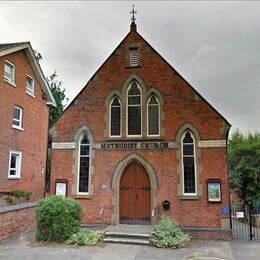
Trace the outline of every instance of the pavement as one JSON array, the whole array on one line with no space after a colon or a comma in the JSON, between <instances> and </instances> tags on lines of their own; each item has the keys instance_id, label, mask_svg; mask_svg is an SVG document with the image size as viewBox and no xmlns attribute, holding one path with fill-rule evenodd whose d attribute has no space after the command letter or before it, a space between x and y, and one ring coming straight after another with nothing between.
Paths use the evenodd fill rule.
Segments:
<instances>
[{"instance_id":1,"label":"pavement","mask_svg":"<svg viewBox=\"0 0 260 260\"><path fill-rule=\"evenodd\" d=\"M80 247L55 244L49 244L36 242L34 238L35 234L35 232L26 232L19 236L0 243L0 259L9 260L15 259L38 260L80 259L97 260L109 259L116 260L141 260L152 259L166 260L170 259L191 260L218 260L223 259L254 260L260 260L260 241L241 241L237 240L229 241L205 240L193 240L191 246L179 249L160 249L148 246L117 244L103 244L95 246L82 246Z\"/></svg>"}]
</instances>

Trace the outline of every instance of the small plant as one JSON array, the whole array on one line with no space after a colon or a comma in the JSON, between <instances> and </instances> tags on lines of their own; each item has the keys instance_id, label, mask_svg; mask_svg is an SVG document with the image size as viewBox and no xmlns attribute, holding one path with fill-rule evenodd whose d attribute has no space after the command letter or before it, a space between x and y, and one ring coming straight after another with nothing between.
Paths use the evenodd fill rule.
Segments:
<instances>
[{"instance_id":1,"label":"small plant","mask_svg":"<svg viewBox=\"0 0 260 260\"><path fill-rule=\"evenodd\" d=\"M155 225L152 229L152 237L151 241L156 247L173 248L178 248L183 247L189 243L191 238L189 235L183 233L176 222L176 221L171 219L167 216L163 215L160 220L158 224Z\"/></svg>"},{"instance_id":2,"label":"small plant","mask_svg":"<svg viewBox=\"0 0 260 260\"><path fill-rule=\"evenodd\" d=\"M29 200L31 195L32 194L26 191L18 190L11 190L13 191L6 192L5 200L9 205L13 205L17 204L22 203Z\"/></svg>"},{"instance_id":3,"label":"small plant","mask_svg":"<svg viewBox=\"0 0 260 260\"><path fill-rule=\"evenodd\" d=\"M29 200L31 195L32 194L26 191L18 190L14 190L7 193L9 194L6 195L13 196L18 199L20 199Z\"/></svg>"},{"instance_id":4,"label":"small plant","mask_svg":"<svg viewBox=\"0 0 260 260\"><path fill-rule=\"evenodd\" d=\"M60 196L51 196L41 200L36 210L36 220L37 224L36 237L37 240L46 241L53 241L62 242L66 240L73 234L77 233L80 229L80 222L83 211L80 203L72 199L64 198Z\"/></svg>"},{"instance_id":5,"label":"small plant","mask_svg":"<svg viewBox=\"0 0 260 260\"><path fill-rule=\"evenodd\" d=\"M81 229L80 231L75 234L71 235L68 240L65 241L66 244L79 245L94 245L98 243L101 239L102 238L102 234L96 231L92 231L86 230Z\"/></svg>"}]
</instances>

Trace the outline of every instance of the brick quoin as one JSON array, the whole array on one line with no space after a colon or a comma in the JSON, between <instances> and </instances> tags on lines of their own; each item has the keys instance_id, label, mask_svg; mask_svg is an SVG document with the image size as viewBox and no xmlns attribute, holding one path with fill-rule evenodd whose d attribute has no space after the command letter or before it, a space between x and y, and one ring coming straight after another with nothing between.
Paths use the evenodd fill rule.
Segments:
<instances>
[{"instance_id":1,"label":"brick quoin","mask_svg":"<svg viewBox=\"0 0 260 260\"><path fill-rule=\"evenodd\" d=\"M146 42L140 34L133 29L124 39L89 81L86 86L72 102L57 122L52 130L53 136L53 143L74 143L76 147L75 136L79 128L86 125L93 135L94 144L111 141L107 133L107 123L109 110L106 101L111 92L123 93L123 87L128 78L133 75L144 83L145 92L155 88L162 96L164 101L161 106L162 126L162 132L160 137L156 139L150 138L143 134L143 138L118 138L117 141L150 141L170 141L175 143L176 147L172 149L160 150L153 149L149 150L133 149L100 149L93 147L92 154L91 195L79 198L73 190L76 184L77 174L77 152L74 148L68 149L52 149L51 193L55 195L55 182L59 179L64 179L68 181L68 196L79 200L85 211L82 223L87 224L100 224L100 208L105 207L105 224L116 224L114 216L118 206L115 195L117 191L112 186L112 181L117 167L124 159L133 154L150 164L156 176L157 188L154 196L157 208L157 215L166 214L177 220L180 226L186 228L198 228L194 236L205 238L231 239L229 220L229 214L221 214L221 208L229 208L229 197L226 146L198 147L198 141L211 141L226 140L230 124L184 79ZM196 152L198 176L199 193L197 197L188 199L180 195L179 189L182 175L179 168L181 164L179 130L186 124L193 126L199 135L199 140L196 140ZM218 179L221 183L221 203L208 203L207 184L208 179ZM128 63L129 50L130 46L138 46L139 60L140 66L130 67ZM162 206L164 199L171 202L170 210L165 211ZM203 228L215 230L215 232L201 232ZM102 184L106 184L106 188L103 192L101 188ZM122 109L122 115L126 112L124 103Z\"/></svg>"}]
</instances>

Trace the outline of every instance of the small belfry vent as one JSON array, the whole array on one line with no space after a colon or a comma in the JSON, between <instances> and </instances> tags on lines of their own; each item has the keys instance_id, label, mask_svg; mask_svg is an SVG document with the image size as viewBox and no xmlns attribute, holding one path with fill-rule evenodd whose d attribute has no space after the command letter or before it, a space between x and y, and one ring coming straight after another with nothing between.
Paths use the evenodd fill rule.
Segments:
<instances>
[{"instance_id":1,"label":"small belfry vent","mask_svg":"<svg viewBox=\"0 0 260 260\"><path fill-rule=\"evenodd\" d=\"M137 29L137 27L135 21L136 20L135 15L135 14L138 12L134 10L134 6L133 4L132 9L130 13L131 15L132 13L131 21L132 21L130 26L130 30L131 32L135 32Z\"/></svg>"}]
</instances>

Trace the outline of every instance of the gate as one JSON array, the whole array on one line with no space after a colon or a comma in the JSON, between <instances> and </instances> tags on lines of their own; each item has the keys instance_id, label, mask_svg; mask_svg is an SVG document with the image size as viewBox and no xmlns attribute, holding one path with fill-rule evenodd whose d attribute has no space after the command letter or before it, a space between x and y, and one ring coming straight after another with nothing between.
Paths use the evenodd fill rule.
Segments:
<instances>
[{"instance_id":1,"label":"gate","mask_svg":"<svg viewBox=\"0 0 260 260\"><path fill-rule=\"evenodd\" d=\"M232 231L234 240L235 239L242 240L260 240L260 202L256 203L251 203L249 202L248 204L238 203L233 203L232 202L231 207Z\"/></svg>"}]
</instances>

